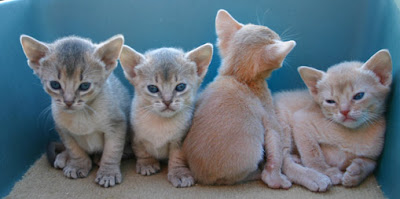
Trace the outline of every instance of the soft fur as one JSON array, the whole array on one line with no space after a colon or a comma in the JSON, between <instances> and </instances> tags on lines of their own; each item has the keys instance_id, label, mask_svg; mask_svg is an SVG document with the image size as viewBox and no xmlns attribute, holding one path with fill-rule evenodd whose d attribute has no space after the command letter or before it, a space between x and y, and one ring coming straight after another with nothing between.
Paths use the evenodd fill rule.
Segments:
<instances>
[{"instance_id":1,"label":"soft fur","mask_svg":"<svg viewBox=\"0 0 400 199\"><path fill-rule=\"evenodd\" d=\"M272 71L281 67L283 60L295 45L294 41L282 42L277 34L267 27L249 24L245 25L239 23L224 10L219 10L216 19L216 30L218 37L218 44L222 60L222 64L219 69L219 74L213 82L209 84L199 98L191 128L183 144L183 150L190 168L196 180L203 184L232 184L248 180L261 178L270 188L289 188L292 184L281 172L282 163L280 133L281 129L276 117L270 93L265 78L269 77Z\"/></svg>"},{"instance_id":2,"label":"soft fur","mask_svg":"<svg viewBox=\"0 0 400 199\"><path fill-rule=\"evenodd\" d=\"M57 168L63 169L65 176L69 178L82 178L87 176L92 167L92 161L89 156L91 154L102 153L100 167L97 173L96 182L100 185L106 187L113 186L121 182L120 162L124 146L128 119L127 110L129 110L129 96L127 91L120 82L112 73L117 64L117 60L121 51L124 40L122 35L116 36L100 44L94 44L88 40L77 37L66 37L49 44L38 41L29 36L21 35L21 43L28 60L28 64L40 79L46 92L52 97L52 113L57 130L66 149L63 153L58 154L53 164ZM89 89L85 90L80 89L83 83L90 83ZM57 82L60 87L55 90L51 83Z\"/></svg>"},{"instance_id":3,"label":"soft fur","mask_svg":"<svg viewBox=\"0 0 400 199\"><path fill-rule=\"evenodd\" d=\"M319 174L314 174L316 170L324 174L328 176L333 184L341 184L347 187L357 186L375 169L377 159L381 153L384 144L385 122L384 116L385 100L389 92L392 78L392 64L390 55L387 50L381 50L371 57L366 63L356 62L344 62L329 68L326 73L309 67L299 67L299 73L310 91L295 91L276 94L275 101L280 118L285 130L285 146L292 153L299 153L303 165L315 170L305 173L301 173L301 168L294 176L308 188L315 191L325 191L324 178L319 176L320 180L315 180ZM359 99L355 98L358 93L364 93L363 97ZM293 134L294 146L291 145L291 134ZM309 181L314 178L314 182Z\"/></svg>"},{"instance_id":4,"label":"soft fur","mask_svg":"<svg viewBox=\"0 0 400 199\"><path fill-rule=\"evenodd\" d=\"M121 63L124 69L126 78L132 83L135 88L135 96L132 103L131 116L132 120L133 138L132 144L134 152L137 158L136 169L137 173L144 175L152 175L160 170L159 160L163 160L169 157L168 170L168 180L176 187L187 187L194 184L194 180L182 157L181 149L181 143L189 128L191 123L197 91L206 73L212 57L213 49L211 44L205 44L189 52L185 53L181 50L172 48L162 48L150 51L143 55L139 53L127 46L124 46L121 56ZM156 87L157 91L152 93L149 89L149 86ZM178 90L179 85L187 85L183 90Z\"/></svg>"}]
</instances>

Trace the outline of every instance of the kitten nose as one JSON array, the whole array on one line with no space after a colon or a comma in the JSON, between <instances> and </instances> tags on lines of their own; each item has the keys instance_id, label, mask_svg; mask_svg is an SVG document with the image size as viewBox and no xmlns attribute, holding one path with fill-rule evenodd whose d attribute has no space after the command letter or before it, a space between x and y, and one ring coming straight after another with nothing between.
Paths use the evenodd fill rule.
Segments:
<instances>
[{"instance_id":1,"label":"kitten nose","mask_svg":"<svg viewBox=\"0 0 400 199\"><path fill-rule=\"evenodd\" d=\"M68 106L66 107L71 107L73 105L74 101L65 101L64 99L64 103Z\"/></svg>"},{"instance_id":2,"label":"kitten nose","mask_svg":"<svg viewBox=\"0 0 400 199\"><path fill-rule=\"evenodd\" d=\"M347 116L350 111L351 110L341 110L340 113L347 117Z\"/></svg>"},{"instance_id":3,"label":"kitten nose","mask_svg":"<svg viewBox=\"0 0 400 199\"><path fill-rule=\"evenodd\" d=\"M167 100L169 101L163 100L162 101L168 108L170 104L171 104L172 100Z\"/></svg>"}]
</instances>

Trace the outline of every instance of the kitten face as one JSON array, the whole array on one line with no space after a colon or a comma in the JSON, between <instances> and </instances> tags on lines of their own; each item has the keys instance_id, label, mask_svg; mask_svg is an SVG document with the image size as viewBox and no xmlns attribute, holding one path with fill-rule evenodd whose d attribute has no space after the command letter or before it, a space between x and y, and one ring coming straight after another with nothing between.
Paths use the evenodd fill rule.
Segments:
<instances>
[{"instance_id":1,"label":"kitten face","mask_svg":"<svg viewBox=\"0 0 400 199\"><path fill-rule=\"evenodd\" d=\"M61 39L51 44L45 44L27 36L22 36L21 41L24 51L28 58L28 64L40 78L44 89L51 97L53 102L59 109L67 112L71 112L84 109L98 94L107 78L114 68L123 44L123 36L117 36L102 44L98 45L93 44L89 41L78 37L69 37Z\"/></svg>"},{"instance_id":2,"label":"kitten face","mask_svg":"<svg viewBox=\"0 0 400 199\"><path fill-rule=\"evenodd\" d=\"M183 51L171 48L163 48L147 52L145 55L143 55L126 46L121 55L121 63L124 69L126 76L135 87L135 100L137 100L142 110L148 110L163 117L171 117L185 109L192 109L197 90L206 72L212 56L212 45L206 44L186 54Z\"/></svg>"},{"instance_id":3,"label":"kitten face","mask_svg":"<svg viewBox=\"0 0 400 199\"><path fill-rule=\"evenodd\" d=\"M320 106L322 111L326 118L349 128L356 128L364 124L371 123L382 117L385 107L385 100L388 93L391 80L391 61L390 56L387 51L380 51L371 58L368 62L364 64L360 62L346 62L333 66L325 73L314 69L306 68L298 69L306 83L308 78L308 85L316 101ZM313 87L309 77L306 76L312 71L321 74Z\"/></svg>"}]
</instances>

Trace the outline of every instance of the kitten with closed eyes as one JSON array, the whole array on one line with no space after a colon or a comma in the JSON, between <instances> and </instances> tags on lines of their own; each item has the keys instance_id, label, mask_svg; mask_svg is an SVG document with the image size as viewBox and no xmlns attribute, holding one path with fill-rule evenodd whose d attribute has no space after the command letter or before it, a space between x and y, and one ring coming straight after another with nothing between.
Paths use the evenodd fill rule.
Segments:
<instances>
[{"instance_id":1,"label":"kitten with closed eyes","mask_svg":"<svg viewBox=\"0 0 400 199\"><path fill-rule=\"evenodd\" d=\"M120 59L126 78L131 82L135 89L135 96L132 102L131 113L131 121L133 132L133 137L132 145L134 153L137 158L136 167L136 172L142 175L152 175L160 170L159 160L164 160L169 158L168 165L168 180L176 187L186 187L194 185L194 180L191 173L187 167L180 149L184 138L190 126L194 109L194 105L197 91L206 73L212 58L213 49L211 44L205 44L195 49L186 53L181 50L173 48L164 48L148 51L143 55L137 52L128 46L124 46Z\"/></svg>"},{"instance_id":2,"label":"kitten with closed eyes","mask_svg":"<svg viewBox=\"0 0 400 199\"><path fill-rule=\"evenodd\" d=\"M44 89L51 97L52 114L55 122L56 129L60 136L66 150L57 155L52 165L56 168L63 169L64 175L69 178L83 178L87 176L92 167L92 161L89 155L94 154L102 154L95 182L104 187L110 187L122 182L120 163L124 148L128 122L129 98L127 90L113 74L123 45L124 39L122 35L115 36L100 44L94 44L89 40L77 37L66 37L49 44L44 43L23 34L20 39L24 52L28 59L28 64L34 72L40 79Z\"/></svg>"},{"instance_id":3,"label":"kitten with closed eyes","mask_svg":"<svg viewBox=\"0 0 400 199\"><path fill-rule=\"evenodd\" d=\"M305 166L316 170L328 176L333 184L341 184L347 187L358 186L374 169L378 158L383 148L385 131L385 119L383 114L385 110L385 102L390 90L390 85L392 81L392 63L389 51L381 49L366 62L345 62L332 66L325 72L309 67L299 67L298 71L309 90L277 93L274 98L277 110L282 126L286 126L286 135L292 135L294 146L287 146L292 148L292 153L300 154L300 162Z\"/></svg>"}]
</instances>

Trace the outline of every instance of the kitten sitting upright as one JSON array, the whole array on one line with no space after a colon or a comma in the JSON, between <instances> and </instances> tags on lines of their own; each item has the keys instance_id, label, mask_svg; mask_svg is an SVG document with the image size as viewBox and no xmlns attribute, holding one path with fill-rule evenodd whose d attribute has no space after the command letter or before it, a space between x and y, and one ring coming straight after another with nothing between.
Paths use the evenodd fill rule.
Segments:
<instances>
[{"instance_id":1,"label":"kitten sitting upright","mask_svg":"<svg viewBox=\"0 0 400 199\"><path fill-rule=\"evenodd\" d=\"M100 44L94 44L88 40L77 37L66 37L49 44L42 43L28 36L21 35L21 43L28 60L28 64L40 79L46 92L52 97L52 113L57 130L66 149L63 153L58 154L54 163L54 167L63 169L65 176L69 178L82 178L87 176L92 167L92 161L88 154L102 153L100 165L95 181L101 186L110 187L121 182L120 162L123 151L127 129L129 102L129 96L127 91L116 77L112 73L117 65L117 61L123 45L124 39L122 35L115 36Z\"/></svg>"},{"instance_id":2,"label":"kitten sitting upright","mask_svg":"<svg viewBox=\"0 0 400 199\"><path fill-rule=\"evenodd\" d=\"M245 25L239 23L224 10L219 10L216 19L216 30L218 37L218 42L222 63L219 69L219 73L213 82L208 85L199 98L191 127L183 145L183 151L187 159L189 167L197 181L203 184L232 184L252 179L262 179L270 188L290 188L291 182L281 173L282 157L282 150L280 138L280 126L275 114L269 89L265 79L270 76L273 71L281 67L284 59L295 45L294 41L283 42L277 34L267 27L249 24ZM259 165L263 164L262 175Z\"/></svg>"},{"instance_id":3,"label":"kitten sitting upright","mask_svg":"<svg viewBox=\"0 0 400 199\"><path fill-rule=\"evenodd\" d=\"M176 187L187 187L194 184L194 179L182 159L181 149L181 143L186 134L191 123L197 91L206 73L212 57L213 50L211 44L205 44L185 54L182 50L171 48L162 48L150 51L143 55L139 53L127 46L123 48L120 59L127 79L135 86L135 96L132 103L131 118L133 133L132 147L137 158L136 167L137 173L144 175L152 175L160 170L159 160L167 159L169 156L168 169L168 180Z\"/></svg>"},{"instance_id":4,"label":"kitten sitting upright","mask_svg":"<svg viewBox=\"0 0 400 199\"><path fill-rule=\"evenodd\" d=\"M333 184L341 184L347 187L355 186L361 183L375 168L377 159L383 149L385 128L384 110L386 98L389 92L392 79L392 64L390 55L387 50L381 50L371 57L366 63L356 62L344 62L331 67L325 72L308 67L299 67L299 73L309 90L276 93L275 100L282 123L287 125L292 132L294 143L294 152L298 151L302 164L329 176Z\"/></svg>"}]
</instances>

